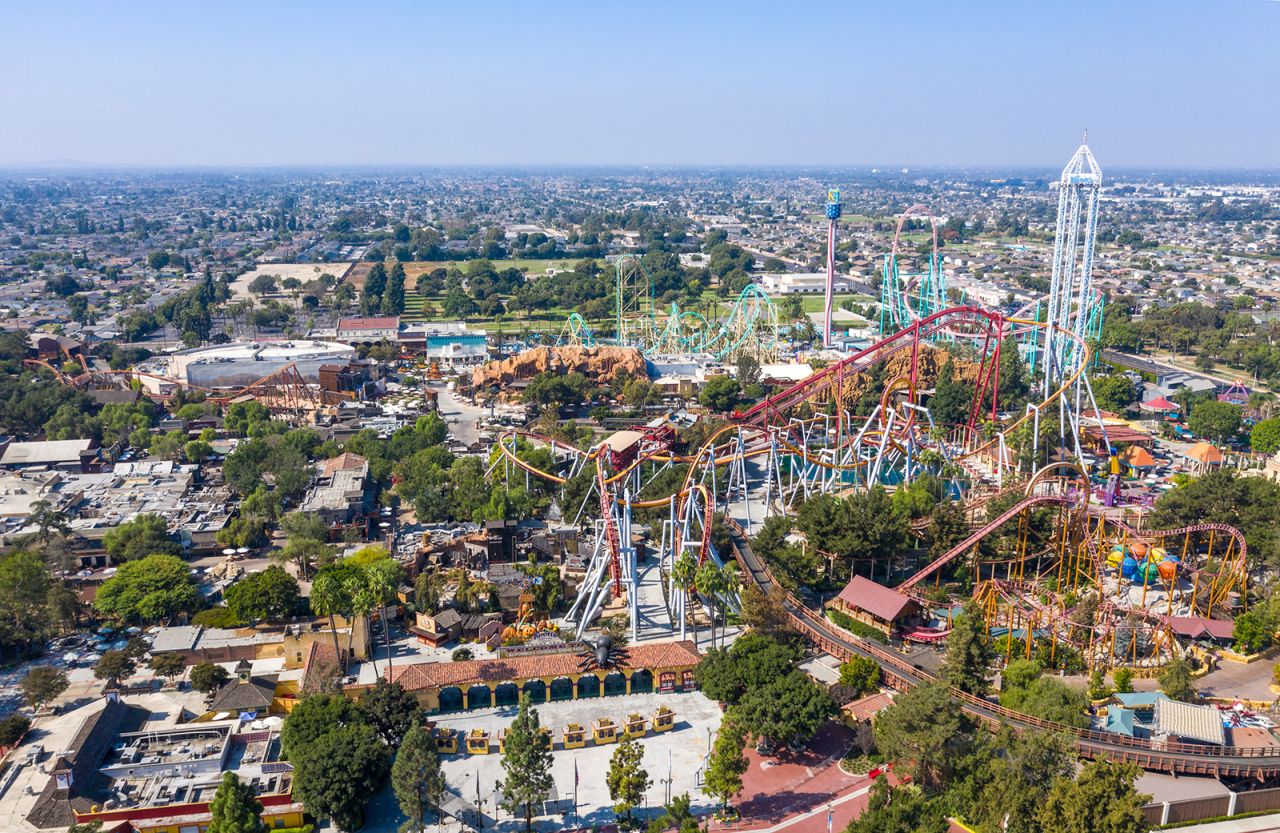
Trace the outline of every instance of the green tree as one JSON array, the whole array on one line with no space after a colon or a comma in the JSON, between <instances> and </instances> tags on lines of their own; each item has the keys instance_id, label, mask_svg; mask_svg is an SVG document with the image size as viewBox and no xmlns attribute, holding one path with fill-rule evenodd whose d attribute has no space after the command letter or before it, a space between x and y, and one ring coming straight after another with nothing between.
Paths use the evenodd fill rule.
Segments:
<instances>
[{"instance_id":1,"label":"green tree","mask_svg":"<svg viewBox=\"0 0 1280 833\"><path fill-rule=\"evenodd\" d=\"M1250 446L1255 453L1272 454L1280 450L1280 416L1259 421L1252 428L1250 432Z\"/></svg>"},{"instance_id":2,"label":"green tree","mask_svg":"<svg viewBox=\"0 0 1280 833\"><path fill-rule=\"evenodd\" d=\"M1211 400L1196 404L1190 414L1187 421L1188 428L1195 434L1215 442L1223 442L1235 438L1241 428L1242 408L1230 403Z\"/></svg>"},{"instance_id":3,"label":"green tree","mask_svg":"<svg viewBox=\"0 0 1280 833\"><path fill-rule=\"evenodd\" d=\"M152 656L149 662L149 667L157 674L171 680L181 675L186 667L186 657L179 653L163 653Z\"/></svg>"},{"instance_id":4,"label":"green tree","mask_svg":"<svg viewBox=\"0 0 1280 833\"><path fill-rule=\"evenodd\" d=\"M747 737L734 711L730 710L719 728L705 774L704 790L709 795L719 800L722 808L727 807L730 801L743 789L742 776L748 771L749 763L744 753Z\"/></svg>"},{"instance_id":5,"label":"green tree","mask_svg":"<svg viewBox=\"0 0 1280 833\"><path fill-rule=\"evenodd\" d=\"M875 691L879 686L881 675L880 667L874 660L858 655L854 655L847 661L841 664L839 670L839 679L841 684L853 690L858 695L866 694Z\"/></svg>"},{"instance_id":6,"label":"green tree","mask_svg":"<svg viewBox=\"0 0 1280 833\"><path fill-rule=\"evenodd\" d=\"M1091 384L1097 404L1102 409L1121 414L1141 396L1141 388L1128 377L1118 373L1095 377L1091 380Z\"/></svg>"},{"instance_id":7,"label":"green tree","mask_svg":"<svg viewBox=\"0 0 1280 833\"><path fill-rule=\"evenodd\" d=\"M995 656L986 623L980 611L970 603L953 621L952 631L947 638L945 658L942 667L942 675L948 684L972 694L984 695L989 687L991 666Z\"/></svg>"},{"instance_id":8,"label":"green tree","mask_svg":"<svg viewBox=\"0 0 1280 833\"><path fill-rule=\"evenodd\" d=\"M256 400L250 399L231 403L227 407L224 419L224 425L228 431L241 438L248 437L254 433L254 428L261 424L269 422L271 417L270 412L262 403Z\"/></svg>"},{"instance_id":9,"label":"green tree","mask_svg":"<svg viewBox=\"0 0 1280 833\"><path fill-rule=\"evenodd\" d=\"M506 737L506 749L501 762L505 775L498 787L503 796L502 807L512 814L523 813L526 832L531 831L534 805L544 800L553 786L551 771L552 760L549 735L541 730L537 711L532 708L528 695L521 695L517 714Z\"/></svg>"},{"instance_id":10,"label":"green tree","mask_svg":"<svg viewBox=\"0 0 1280 833\"><path fill-rule=\"evenodd\" d=\"M738 381L727 375L718 375L708 379L699 395L699 403L713 412L726 413L736 407L739 398L740 388Z\"/></svg>"},{"instance_id":11,"label":"green tree","mask_svg":"<svg viewBox=\"0 0 1280 833\"><path fill-rule=\"evenodd\" d=\"M69 681L65 672L52 666L35 666L29 670L19 685L22 694L28 705L37 710L63 693L69 685Z\"/></svg>"},{"instance_id":12,"label":"green tree","mask_svg":"<svg viewBox=\"0 0 1280 833\"><path fill-rule=\"evenodd\" d=\"M182 555L182 548L169 533L165 519L155 514L142 514L108 531L103 537L103 544L114 563L119 564L140 559L151 555L162 554L178 556Z\"/></svg>"},{"instance_id":13,"label":"green tree","mask_svg":"<svg viewBox=\"0 0 1280 833\"><path fill-rule=\"evenodd\" d=\"M207 695L212 694L230 681L230 674L225 668L217 664L205 661L193 666L189 676L192 687L196 690Z\"/></svg>"},{"instance_id":14,"label":"green tree","mask_svg":"<svg viewBox=\"0 0 1280 833\"><path fill-rule=\"evenodd\" d=\"M740 594L740 607L739 616L742 623L753 631L774 641L788 643L797 636L795 629L783 603L784 597L783 592L776 586L767 594L751 581L744 585Z\"/></svg>"},{"instance_id":15,"label":"green tree","mask_svg":"<svg viewBox=\"0 0 1280 833\"><path fill-rule=\"evenodd\" d=\"M707 602L712 612L710 618L710 644L714 647L716 643L716 612L720 606L720 596L727 591L726 577L720 566L709 558L699 566L695 576L694 583L698 592Z\"/></svg>"},{"instance_id":16,"label":"green tree","mask_svg":"<svg viewBox=\"0 0 1280 833\"><path fill-rule=\"evenodd\" d=\"M311 814L331 819L342 830L355 830L363 825L368 802L383 787L390 766L387 750L372 727L362 723L352 723L332 727L308 743L293 746L289 758L294 768L294 794Z\"/></svg>"},{"instance_id":17,"label":"green tree","mask_svg":"<svg viewBox=\"0 0 1280 833\"><path fill-rule=\"evenodd\" d=\"M391 769L391 783L401 811L407 818L400 828L400 833L417 833L424 828L429 814L440 818L440 807L445 795L446 784L435 742L429 731L417 722L404 734Z\"/></svg>"},{"instance_id":18,"label":"green tree","mask_svg":"<svg viewBox=\"0 0 1280 833\"><path fill-rule=\"evenodd\" d=\"M948 499L937 502L930 514L925 536L928 543L930 558L938 558L969 536L969 526L963 506L957 501Z\"/></svg>"},{"instance_id":19,"label":"green tree","mask_svg":"<svg viewBox=\"0 0 1280 833\"><path fill-rule=\"evenodd\" d=\"M203 601L184 561L171 555L153 555L134 561L130 561L121 566L116 573L101 586L94 600L94 606L100 614L124 621L159 621L184 612L189 613L199 609Z\"/></svg>"},{"instance_id":20,"label":"green tree","mask_svg":"<svg viewBox=\"0 0 1280 833\"><path fill-rule=\"evenodd\" d=\"M183 447L183 455L186 460L192 463L202 463L208 459L213 454L213 449L210 444L202 440L193 440L187 442Z\"/></svg>"},{"instance_id":21,"label":"green tree","mask_svg":"<svg viewBox=\"0 0 1280 833\"><path fill-rule=\"evenodd\" d=\"M1005 672L1000 699L1001 705L1045 720L1085 729L1090 724L1086 711L1088 703L1084 692L1071 688L1055 678L1043 676L1040 664L1033 660L1022 659L1011 662Z\"/></svg>"},{"instance_id":22,"label":"green tree","mask_svg":"<svg viewBox=\"0 0 1280 833\"><path fill-rule=\"evenodd\" d=\"M1065 735L1039 731L1014 732L1006 729L992 739L984 749L971 756L972 768L966 787L980 781L964 813L982 830L1003 830L1007 833L1043 833L1038 818L1044 796L1057 778L1068 777L1074 772L1074 762L1069 740ZM961 789L958 785L952 792Z\"/></svg>"},{"instance_id":23,"label":"green tree","mask_svg":"<svg viewBox=\"0 0 1280 833\"><path fill-rule=\"evenodd\" d=\"M872 786L866 809L846 827L845 833L944 833L950 828L937 800L930 800L919 788L912 785L902 785L892 788L884 776L879 776Z\"/></svg>"},{"instance_id":24,"label":"green tree","mask_svg":"<svg viewBox=\"0 0 1280 833\"><path fill-rule=\"evenodd\" d=\"M95 665L94 670L94 678L106 680L108 687L115 687L123 680L131 676L136 670L136 661L123 650L112 650L104 653Z\"/></svg>"},{"instance_id":25,"label":"green tree","mask_svg":"<svg viewBox=\"0 0 1280 833\"><path fill-rule=\"evenodd\" d=\"M381 298L380 311L385 315L401 315L404 311L405 271L403 265L398 261L393 264L388 276L385 291Z\"/></svg>"},{"instance_id":26,"label":"green tree","mask_svg":"<svg viewBox=\"0 0 1280 833\"><path fill-rule=\"evenodd\" d=\"M673 830L677 833L698 833L700 827L698 818L692 811L692 803L688 792L673 797L670 803L664 806L662 815L650 821L647 829L649 833L666 833Z\"/></svg>"},{"instance_id":27,"label":"green tree","mask_svg":"<svg viewBox=\"0 0 1280 833\"><path fill-rule=\"evenodd\" d=\"M389 667L391 663L390 627L387 612L387 605L395 601L398 588L401 582L402 570L401 565L383 550L381 557L364 566L364 579L363 590L359 595L362 608L378 608L383 625L383 632Z\"/></svg>"},{"instance_id":28,"label":"green tree","mask_svg":"<svg viewBox=\"0 0 1280 833\"><path fill-rule=\"evenodd\" d=\"M1065 776L1057 777L1043 802L1039 817L1043 830L1059 833L1146 833L1150 828L1141 809L1151 797L1138 793L1134 786L1140 771L1135 765L1104 759L1086 763L1075 779Z\"/></svg>"},{"instance_id":29,"label":"green tree","mask_svg":"<svg viewBox=\"0 0 1280 833\"><path fill-rule=\"evenodd\" d=\"M1192 702L1198 697L1193 682L1190 665L1183 658L1176 658L1164 665L1157 678L1163 693L1172 699L1184 702Z\"/></svg>"},{"instance_id":30,"label":"green tree","mask_svg":"<svg viewBox=\"0 0 1280 833\"><path fill-rule=\"evenodd\" d=\"M238 618L244 621L265 620L277 620L293 615L297 606L299 597L299 584L279 566L272 565L259 572L250 574L228 587L224 594L227 607Z\"/></svg>"},{"instance_id":31,"label":"green tree","mask_svg":"<svg viewBox=\"0 0 1280 833\"><path fill-rule=\"evenodd\" d=\"M633 809L643 804L646 792L652 783L647 772L642 768L643 746L629 735L624 735L612 755L606 779L615 814L629 822L632 818Z\"/></svg>"},{"instance_id":32,"label":"green tree","mask_svg":"<svg viewBox=\"0 0 1280 833\"><path fill-rule=\"evenodd\" d=\"M705 657L694 671L699 687L707 697L729 705L736 705L751 691L763 689L788 673L801 656L799 649L794 644L785 643L756 632L748 632L737 639L726 649L714 648L706 652Z\"/></svg>"},{"instance_id":33,"label":"green tree","mask_svg":"<svg viewBox=\"0 0 1280 833\"><path fill-rule=\"evenodd\" d=\"M343 560L321 568L317 573L311 589L309 600L312 611L317 614L328 618L335 652L341 658L342 653L337 634L336 616L350 617L355 607L355 594L364 581L363 569Z\"/></svg>"},{"instance_id":34,"label":"green tree","mask_svg":"<svg viewBox=\"0 0 1280 833\"><path fill-rule=\"evenodd\" d=\"M941 367L935 386L935 391L929 402L930 413L938 423L947 426L967 423L975 392L973 385L955 377L955 360L949 360Z\"/></svg>"},{"instance_id":35,"label":"green tree","mask_svg":"<svg viewBox=\"0 0 1280 833\"><path fill-rule=\"evenodd\" d=\"M416 698L402 687L398 682L388 682L384 677L379 677L372 688L366 690L360 698L359 704L368 721L390 748L398 748L402 739L421 715L421 708Z\"/></svg>"},{"instance_id":36,"label":"green tree","mask_svg":"<svg viewBox=\"0 0 1280 833\"><path fill-rule=\"evenodd\" d=\"M267 833L268 828L261 818L263 806L256 796L254 787L247 783L241 782L235 772L228 771L224 773L210 806L211 818L207 833Z\"/></svg>"},{"instance_id":37,"label":"green tree","mask_svg":"<svg viewBox=\"0 0 1280 833\"><path fill-rule=\"evenodd\" d=\"M12 550L0 555L0 651L11 658L32 654L44 642L51 615L48 603L51 594L57 586L50 575L49 569L40 554L25 550Z\"/></svg>"},{"instance_id":38,"label":"green tree","mask_svg":"<svg viewBox=\"0 0 1280 833\"><path fill-rule=\"evenodd\" d=\"M0 721L0 746L14 746L22 739L31 726L31 718L22 714L14 713Z\"/></svg>"},{"instance_id":39,"label":"green tree","mask_svg":"<svg viewBox=\"0 0 1280 833\"><path fill-rule=\"evenodd\" d=\"M259 296L273 293L277 288L277 280L276 276L267 274L262 274L253 278L248 285L249 292Z\"/></svg>"},{"instance_id":40,"label":"green tree","mask_svg":"<svg viewBox=\"0 0 1280 833\"><path fill-rule=\"evenodd\" d=\"M1128 693L1133 691L1132 681L1133 677L1132 671L1127 668L1119 668L1113 673L1114 688L1117 693Z\"/></svg>"},{"instance_id":41,"label":"green tree","mask_svg":"<svg viewBox=\"0 0 1280 833\"><path fill-rule=\"evenodd\" d=\"M1275 512L1275 506L1280 505L1280 485L1262 477L1240 477L1230 470L1218 470L1196 478L1165 493L1158 499L1149 521L1151 529L1168 529L1208 522L1229 524L1245 534L1251 568L1280 565L1280 513Z\"/></svg>"},{"instance_id":42,"label":"green tree","mask_svg":"<svg viewBox=\"0 0 1280 833\"><path fill-rule=\"evenodd\" d=\"M310 695L299 701L286 717L281 730L281 748L286 758L292 759L297 751L310 744L332 728L353 725L368 725L365 714L353 700L337 693Z\"/></svg>"},{"instance_id":43,"label":"green tree","mask_svg":"<svg viewBox=\"0 0 1280 833\"><path fill-rule=\"evenodd\" d=\"M874 725L876 747L885 758L894 762L898 770L912 776L916 782L928 789L933 789L946 782L973 746L973 724L944 685L935 683L918 686L900 695L893 704L878 715Z\"/></svg>"},{"instance_id":44,"label":"green tree","mask_svg":"<svg viewBox=\"0 0 1280 833\"><path fill-rule=\"evenodd\" d=\"M803 672L793 669L765 686L749 690L742 698L737 708L743 727L752 734L776 745L796 745L806 743L838 710L826 691Z\"/></svg>"},{"instance_id":45,"label":"green tree","mask_svg":"<svg viewBox=\"0 0 1280 833\"><path fill-rule=\"evenodd\" d=\"M386 286L387 278L384 262L375 262L366 276L360 297L360 307L363 315L372 315L379 311Z\"/></svg>"}]
</instances>

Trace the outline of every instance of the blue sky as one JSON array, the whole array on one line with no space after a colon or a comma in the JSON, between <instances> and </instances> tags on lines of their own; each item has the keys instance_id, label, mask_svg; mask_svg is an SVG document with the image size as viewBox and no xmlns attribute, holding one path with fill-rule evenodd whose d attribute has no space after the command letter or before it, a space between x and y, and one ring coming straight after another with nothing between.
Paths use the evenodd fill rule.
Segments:
<instances>
[{"instance_id":1,"label":"blue sky","mask_svg":"<svg viewBox=\"0 0 1280 833\"><path fill-rule=\"evenodd\" d=\"M135 165L524 164L1058 165L1071 154L1084 127L1105 166L1198 167L1280 167L1280 3L1275 0L1059 0L680 2L286 2L0 2L0 165L60 161Z\"/></svg>"}]
</instances>

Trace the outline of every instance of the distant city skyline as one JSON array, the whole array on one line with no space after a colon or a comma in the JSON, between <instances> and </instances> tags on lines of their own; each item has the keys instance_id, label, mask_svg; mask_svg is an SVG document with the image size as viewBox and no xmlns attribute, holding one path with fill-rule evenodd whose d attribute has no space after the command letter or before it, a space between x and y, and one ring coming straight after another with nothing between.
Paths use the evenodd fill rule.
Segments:
<instances>
[{"instance_id":1,"label":"distant city skyline","mask_svg":"<svg viewBox=\"0 0 1280 833\"><path fill-rule=\"evenodd\" d=\"M156 167L570 165L1055 168L1070 156L1086 127L1103 168L1280 168L1275 82L1280 75L1280 3L1258 0L1032 4L1002 0L968 5L923 0L908 4L845 2L648 3L623 7L588 3L426 5L387 2L348 7L296 2L215 5L53 2L6 7L0 34L0 102L10 125L0 133L0 164L9 168L53 164Z\"/></svg>"}]
</instances>

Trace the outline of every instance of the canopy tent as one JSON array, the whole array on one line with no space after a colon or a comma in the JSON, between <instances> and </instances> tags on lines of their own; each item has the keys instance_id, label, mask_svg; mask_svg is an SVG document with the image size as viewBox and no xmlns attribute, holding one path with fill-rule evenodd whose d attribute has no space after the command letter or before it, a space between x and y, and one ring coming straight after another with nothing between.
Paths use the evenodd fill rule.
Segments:
<instances>
[{"instance_id":1,"label":"canopy tent","mask_svg":"<svg viewBox=\"0 0 1280 833\"><path fill-rule=\"evenodd\" d=\"M1185 452L1185 456L1204 465L1217 465L1222 463L1224 458L1222 454L1217 448L1210 444L1202 441L1194 444Z\"/></svg>"},{"instance_id":2,"label":"canopy tent","mask_svg":"<svg viewBox=\"0 0 1280 833\"><path fill-rule=\"evenodd\" d=\"M1163 412L1176 411L1180 409L1177 404L1162 396L1140 404L1141 409L1156 412Z\"/></svg>"},{"instance_id":3,"label":"canopy tent","mask_svg":"<svg viewBox=\"0 0 1280 833\"><path fill-rule=\"evenodd\" d=\"M1131 467L1137 469L1142 469L1151 468L1157 465L1157 461L1147 450L1138 445L1134 445L1127 448L1121 455L1125 462Z\"/></svg>"}]
</instances>

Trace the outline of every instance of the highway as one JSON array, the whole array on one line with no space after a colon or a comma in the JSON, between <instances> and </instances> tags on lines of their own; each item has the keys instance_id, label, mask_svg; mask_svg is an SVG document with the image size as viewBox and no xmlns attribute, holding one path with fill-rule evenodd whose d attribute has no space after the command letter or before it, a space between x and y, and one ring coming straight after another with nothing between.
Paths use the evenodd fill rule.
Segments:
<instances>
[{"instance_id":1,"label":"highway","mask_svg":"<svg viewBox=\"0 0 1280 833\"><path fill-rule=\"evenodd\" d=\"M1209 775L1219 777L1255 777L1261 779L1280 774L1280 747L1251 748L1219 747L1187 743L1140 740L1091 729L1080 729L1047 721L1003 707L989 700L952 688L951 693L968 713L993 730L1005 724L1020 730L1039 728L1071 735L1079 756L1092 759L1103 757L1135 763L1144 769L1175 774ZM938 678L891 651L868 643L828 621L822 613L807 606L790 593L785 593L784 606L799 630L821 650L842 661L856 654L872 659L881 667L885 684L899 691L934 681ZM749 542L736 522L728 520L734 557L750 579L764 592L771 592L776 585L768 569L751 550Z\"/></svg>"}]
</instances>

